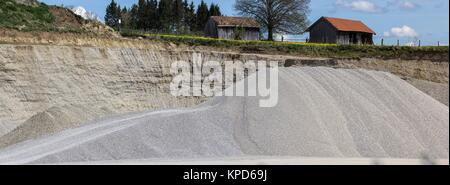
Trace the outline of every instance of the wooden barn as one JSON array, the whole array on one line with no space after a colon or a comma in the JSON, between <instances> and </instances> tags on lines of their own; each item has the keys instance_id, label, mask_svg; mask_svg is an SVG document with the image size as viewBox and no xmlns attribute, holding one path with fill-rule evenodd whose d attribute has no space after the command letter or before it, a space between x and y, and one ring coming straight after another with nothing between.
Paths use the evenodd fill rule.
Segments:
<instances>
[{"instance_id":1,"label":"wooden barn","mask_svg":"<svg viewBox=\"0 0 450 185\"><path fill-rule=\"evenodd\" d=\"M317 43L333 43L346 45L353 44L360 44L373 45L373 37L376 33L362 22L361 21L327 17L322 17L309 27L306 31L310 33L310 42Z\"/></svg>"},{"instance_id":2,"label":"wooden barn","mask_svg":"<svg viewBox=\"0 0 450 185\"><path fill-rule=\"evenodd\" d=\"M212 16L211 16L206 25L204 32L206 37L225 39L234 40L260 40L260 27L259 23L255 20L250 18L238 17L213 16Z\"/></svg>"}]
</instances>

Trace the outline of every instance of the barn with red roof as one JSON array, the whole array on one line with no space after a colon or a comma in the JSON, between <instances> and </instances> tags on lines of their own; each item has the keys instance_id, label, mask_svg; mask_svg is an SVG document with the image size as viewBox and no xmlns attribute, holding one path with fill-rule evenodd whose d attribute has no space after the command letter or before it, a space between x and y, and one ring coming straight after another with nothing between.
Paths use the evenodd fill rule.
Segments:
<instances>
[{"instance_id":1,"label":"barn with red roof","mask_svg":"<svg viewBox=\"0 0 450 185\"><path fill-rule=\"evenodd\" d=\"M376 33L362 22L357 20L353 20L337 18L326 17L322 17L309 27L306 31L310 33L310 37L309 41L315 43L332 43L348 45L349 44L362 44L373 45L373 37Z\"/></svg>"}]
</instances>

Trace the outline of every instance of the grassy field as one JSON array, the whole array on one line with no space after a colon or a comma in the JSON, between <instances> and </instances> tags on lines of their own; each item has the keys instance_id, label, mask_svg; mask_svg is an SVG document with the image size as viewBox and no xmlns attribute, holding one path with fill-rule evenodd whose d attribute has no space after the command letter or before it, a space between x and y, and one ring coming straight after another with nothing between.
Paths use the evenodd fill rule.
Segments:
<instances>
[{"instance_id":1,"label":"grassy field","mask_svg":"<svg viewBox=\"0 0 450 185\"><path fill-rule=\"evenodd\" d=\"M37 7L33 7L19 4L12 0L1 0L0 7L0 27L4 27L9 28L16 29L24 31L32 31L37 30L44 31L48 31L52 29L52 24L55 18L50 12L48 6L41 4Z\"/></svg>"},{"instance_id":2,"label":"grassy field","mask_svg":"<svg viewBox=\"0 0 450 185\"><path fill-rule=\"evenodd\" d=\"M261 41L244 41L217 39L196 36L180 35L154 34L147 34L136 32L128 32L122 32L122 35L128 37L141 37L157 41L170 42L177 44L183 44L191 46L207 46L225 48L231 48L236 49L242 52L275 54L285 54L318 57L345 58L357 59L360 58L370 57L386 59L403 59L412 60L414 59L421 60L425 59L430 60L448 60L449 46L443 46L439 47L435 46L418 47L400 46L384 46L362 45L347 45L325 44L321 44L298 42L283 42Z\"/></svg>"}]
</instances>

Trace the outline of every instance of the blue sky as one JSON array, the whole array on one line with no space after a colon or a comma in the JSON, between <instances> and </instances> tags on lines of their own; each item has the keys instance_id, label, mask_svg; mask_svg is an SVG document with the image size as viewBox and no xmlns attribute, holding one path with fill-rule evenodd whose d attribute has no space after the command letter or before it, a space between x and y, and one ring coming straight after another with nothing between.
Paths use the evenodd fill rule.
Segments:
<instances>
[{"instance_id":1,"label":"blue sky","mask_svg":"<svg viewBox=\"0 0 450 185\"><path fill-rule=\"evenodd\" d=\"M381 38L385 38L385 43L394 44L398 38L402 44L416 43L419 39L423 45L436 45L439 40L442 45L448 45L449 41L449 0L311 0L311 13L309 17L311 23L323 16L345 18L361 20L378 33L375 37L375 42L379 43ZM46 4L72 6L82 6L88 10L93 12L103 18L105 13L105 9L110 0L40 0ZM204 0L208 3L213 2L219 4L224 14L231 16L237 14L233 9L234 0ZM129 7L139 0L116 0L120 5ZM307 34L302 36L291 36L291 38L307 38ZM197 5L200 0L193 0Z\"/></svg>"}]
</instances>

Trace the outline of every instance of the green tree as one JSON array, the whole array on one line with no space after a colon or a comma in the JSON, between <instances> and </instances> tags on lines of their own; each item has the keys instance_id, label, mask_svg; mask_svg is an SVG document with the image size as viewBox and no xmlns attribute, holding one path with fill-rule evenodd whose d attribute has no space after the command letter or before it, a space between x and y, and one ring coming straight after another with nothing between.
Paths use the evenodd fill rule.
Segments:
<instances>
[{"instance_id":1,"label":"green tree","mask_svg":"<svg viewBox=\"0 0 450 185\"><path fill-rule=\"evenodd\" d=\"M130 14L127 8L125 7L123 8L122 9L120 13L121 23L121 28L125 28L129 29L130 28L131 18Z\"/></svg>"},{"instance_id":2,"label":"green tree","mask_svg":"<svg viewBox=\"0 0 450 185\"><path fill-rule=\"evenodd\" d=\"M147 24L148 18L147 1L145 0L139 0L138 4L137 21L137 28L140 29L144 29L144 30L148 29L148 22Z\"/></svg>"},{"instance_id":3,"label":"green tree","mask_svg":"<svg viewBox=\"0 0 450 185\"><path fill-rule=\"evenodd\" d=\"M182 21L184 16L184 12L183 1L181 0L173 0L172 3L172 16L171 23L172 21L171 27L171 31L178 32L178 33L182 31Z\"/></svg>"},{"instance_id":4,"label":"green tree","mask_svg":"<svg viewBox=\"0 0 450 185\"><path fill-rule=\"evenodd\" d=\"M239 26L235 28L233 38L234 36L234 40L241 40L243 39L243 35L245 32L245 28L241 26Z\"/></svg>"},{"instance_id":5,"label":"green tree","mask_svg":"<svg viewBox=\"0 0 450 185\"><path fill-rule=\"evenodd\" d=\"M163 31L164 32L169 32L170 30L171 25L172 21L171 22L172 10L171 8L172 0L160 0L160 2L158 6L159 22L159 30Z\"/></svg>"},{"instance_id":6,"label":"green tree","mask_svg":"<svg viewBox=\"0 0 450 185\"><path fill-rule=\"evenodd\" d=\"M106 11L105 20L105 24L115 29L117 29L119 28L120 12L121 12L120 8L114 0L112 0L110 4L107 6Z\"/></svg>"},{"instance_id":7,"label":"green tree","mask_svg":"<svg viewBox=\"0 0 450 185\"><path fill-rule=\"evenodd\" d=\"M190 4L187 12L187 16L186 23L189 27L189 31L193 32L194 30L195 32L196 26L196 19L195 6L193 2L190 3L192 4Z\"/></svg>"},{"instance_id":8,"label":"green tree","mask_svg":"<svg viewBox=\"0 0 450 185\"><path fill-rule=\"evenodd\" d=\"M217 12L217 16L222 16L223 15L220 9L220 7L217 3L215 7L216 10L215 11Z\"/></svg>"},{"instance_id":9,"label":"green tree","mask_svg":"<svg viewBox=\"0 0 450 185\"><path fill-rule=\"evenodd\" d=\"M138 22L139 18L138 11L138 7L135 3L130 10L129 12L130 16L130 19L129 28L134 29L138 29Z\"/></svg>"},{"instance_id":10,"label":"green tree","mask_svg":"<svg viewBox=\"0 0 450 185\"><path fill-rule=\"evenodd\" d=\"M153 30L158 29L159 20L158 15L158 4L157 0L149 0L147 3L147 7L148 15L147 20L148 18L148 25L147 25L149 29Z\"/></svg>"},{"instance_id":11,"label":"green tree","mask_svg":"<svg viewBox=\"0 0 450 185\"><path fill-rule=\"evenodd\" d=\"M182 5L183 9L183 16L181 21L182 27L181 25L182 32L186 33L187 32L189 31L189 26L188 22L189 18L189 4L187 0L184 0Z\"/></svg>"},{"instance_id":12,"label":"green tree","mask_svg":"<svg viewBox=\"0 0 450 185\"><path fill-rule=\"evenodd\" d=\"M197 9L196 18L196 30L199 31L203 30L209 18L209 12L207 4L202 0Z\"/></svg>"},{"instance_id":13,"label":"green tree","mask_svg":"<svg viewBox=\"0 0 450 185\"><path fill-rule=\"evenodd\" d=\"M204 27L210 16L222 16L219 5L213 3L209 6L202 0L196 9L193 1L185 0L140 0L129 9L125 7L121 9L119 5L113 0L107 8L107 13L105 17L105 22L112 27L116 29L120 28L151 30L160 32L181 33L203 31ZM123 24L119 25L119 20L121 20Z\"/></svg>"},{"instance_id":14,"label":"green tree","mask_svg":"<svg viewBox=\"0 0 450 185\"><path fill-rule=\"evenodd\" d=\"M210 5L209 12L209 17L212 16L222 16L220 9L221 8L217 5L213 3Z\"/></svg>"}]
</instances>

